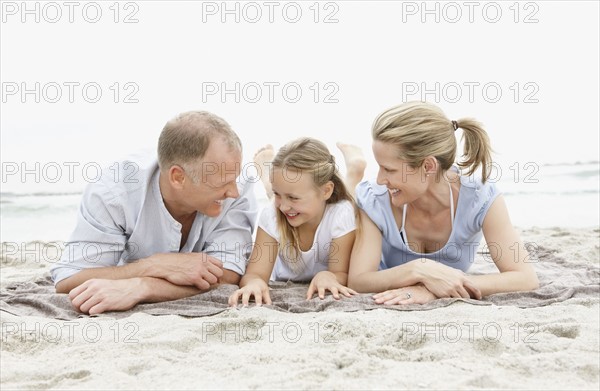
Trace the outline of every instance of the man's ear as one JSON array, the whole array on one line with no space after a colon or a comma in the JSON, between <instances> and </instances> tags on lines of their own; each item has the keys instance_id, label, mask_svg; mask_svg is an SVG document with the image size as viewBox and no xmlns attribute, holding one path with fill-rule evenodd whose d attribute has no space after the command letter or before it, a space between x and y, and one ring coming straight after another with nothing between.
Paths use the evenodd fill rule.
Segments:
<instances>
[{"instance_id":1,"label":"man's ear","mask_svg":"<svg viewBox=\"0 0 600 391\"><path fill-rule=\"evenodd\" d=\"M325 201L329 199L331 196L333 192L334 188L334 184L332 181L328 181L328 182L321 186L321 190Z\"/></svg>"},{"instance_id":2,"label":"man's ear","mask_svg":"<svg viewBox=\"0 0 600 391\"><path fill-rule=\"evenodd\" d=\"M186 180L186 177L185 172L182 167L181 167L177 165L173 165L169 170L168 175L169 182L175 189L179 189L183 188L183 186Z\"/></svg>"}]
</instances>

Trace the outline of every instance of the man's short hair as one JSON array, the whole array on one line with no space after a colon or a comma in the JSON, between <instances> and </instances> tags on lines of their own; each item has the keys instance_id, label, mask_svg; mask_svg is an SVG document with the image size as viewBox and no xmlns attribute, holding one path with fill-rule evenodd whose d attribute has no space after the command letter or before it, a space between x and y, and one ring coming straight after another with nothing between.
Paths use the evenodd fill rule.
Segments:
<instances>
[{"instance_id":1,"label":"man's short hair","mask_svg":"<svg viewBox=\"0 0 600 391\"><path fill-rule=\"evenodd\" d=\"M203 158L209 147L211 141L217 137L221 137L230 148L242 151L242 147L240 139L225 120L216 115L206 111L188 111L180 114L166 123L160 135L158 143L158 158L160 170L168 169L174 165L186 166Z\"/></svg>"}]
</instances>

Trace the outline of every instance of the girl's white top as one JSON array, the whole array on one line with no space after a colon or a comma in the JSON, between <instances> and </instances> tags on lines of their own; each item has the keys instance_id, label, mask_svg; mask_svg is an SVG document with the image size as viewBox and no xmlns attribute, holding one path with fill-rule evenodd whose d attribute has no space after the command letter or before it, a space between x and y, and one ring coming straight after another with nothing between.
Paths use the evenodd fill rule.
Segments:
<instances>
[{"instance_id":1,"label":"girl's white top","mask_svg":"<svg viewBox=\"0 0 600 391\"><path fill-rule=\"evenodd\" d=\"M285 244L280 243L280 235L277 226L276 213L281 213L272 205L265 207L261 214L258 226L279 243L279 252L270 280L281 281L308 282L320 271L328 270L328 262L336 262L336 248L332 244L333 239L341 237L356 229L355 213L351 202L345 200L334 204L327 204L324 214L315 234L312 246L308 251L301 251L300 255L297 260L281 260ZM292 268L289 262L300 262L299 268Z\"/></svg>"}]
</instances>

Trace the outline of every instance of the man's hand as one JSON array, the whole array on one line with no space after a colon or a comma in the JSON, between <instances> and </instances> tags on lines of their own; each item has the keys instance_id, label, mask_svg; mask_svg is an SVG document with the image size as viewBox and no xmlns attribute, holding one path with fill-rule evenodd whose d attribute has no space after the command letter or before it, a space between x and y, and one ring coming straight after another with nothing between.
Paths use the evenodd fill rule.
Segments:
<instances>
[{"instance_id":1,"label":"man's hand","mask_svg":"<svg viewBox=\"0 0 600 391\"><path fill-rule=\"evenodd\" d=\"M79 311L93 315L108 311L118 311L129 310L141 301L143 296L143 282L141 278L131 278L129 279L116 280L96 279L91 279L87 281L70 291L69 296L73 306Z\"/></svg>"},{"instance_id":2,"label":"man's hand","mask_svg":"<svg viewBox=\"0 0 600 391\"><path fill-rule=\"evenodd\" d=\"M163 254L156 254L150 257L145 261L151 264L150 270L147 276L162 278L176 285L185 286L194 286L201 290L208 290L212 284L216 284L223 275L223 267L222 262L215 258L204 253L167 253Z\"/></svg>"}]
</instances>

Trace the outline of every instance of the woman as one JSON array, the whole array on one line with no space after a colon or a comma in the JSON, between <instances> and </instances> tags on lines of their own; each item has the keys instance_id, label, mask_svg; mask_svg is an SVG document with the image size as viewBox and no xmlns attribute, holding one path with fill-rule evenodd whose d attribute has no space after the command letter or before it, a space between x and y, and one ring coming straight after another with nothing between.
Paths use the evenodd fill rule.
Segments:
<instances>
[{"instance_id":1,"label":"woman","mask_svg":"<svg viewBox=\"0 0 600 391\"><path fill-rule=\"evenodd\" d=\"M436 298L449 297L480 298L494 293L537 289L538 279L531 265L526 262L529 256L510 220L505 202L493 183L487 182L491 160L491 150L488 136L479 123L469 118L451 122L437 106L421 102L409 102L385 111L375 120L372 131L374 155L379 167L376 183L368 181L361 182L356 190L357 203L361 209L361 226L352 253L347 286L359 292L380 292L373 297L377 303L390 304L426 303ZM475 276L465 274L474 259L482 233L500 274ZM463 177L454 164L457 147L455 132L459 127L463 130L465 160L457 165L468 172ZM480 167L481 175L475 175Z\"/></svg>"}]
</instances>

